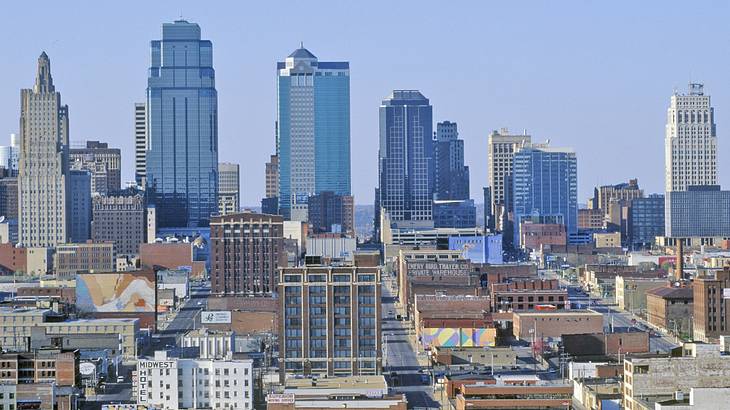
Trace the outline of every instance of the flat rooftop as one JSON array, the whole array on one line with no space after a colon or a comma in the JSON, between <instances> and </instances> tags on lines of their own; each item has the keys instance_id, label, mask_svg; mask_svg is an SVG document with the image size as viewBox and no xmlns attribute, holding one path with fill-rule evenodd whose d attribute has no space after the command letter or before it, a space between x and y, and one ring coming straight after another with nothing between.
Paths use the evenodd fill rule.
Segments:
<instances>
[{"instance_id":1,"label":"flat rooftop","mask_svg":"<svg viewBox=\"0 0 730 410\"><path fill-rule=\"evenodd\" d=\"M363 375L359 376L316 378L316 387L312 385L315 379L309 378L288 378L285 383L285 391L291 393L296 393L296 390L321 390L332 389L369 389L387 389L387 384L383 375Z\"/></svg>"}]
</instances>

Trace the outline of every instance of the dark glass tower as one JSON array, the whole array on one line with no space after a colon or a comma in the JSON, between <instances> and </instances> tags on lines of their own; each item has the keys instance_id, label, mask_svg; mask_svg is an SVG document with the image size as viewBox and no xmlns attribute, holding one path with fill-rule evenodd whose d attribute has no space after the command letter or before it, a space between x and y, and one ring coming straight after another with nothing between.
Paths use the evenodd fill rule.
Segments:
<instances>
[{"instance_id":1,"label":"dark glass tower","mask_svg":"<svg viewBox=\"0 0 730 410\"><path fill-rule=\"evenodd\" d=\"M435 160L434 199L439 200L464 200L469 199L469 167L464 165L464 141L458 138L458 134L457 123L448 121L437 123L436 139L435 144Z\"/></svg>"},{"instance_id":2,"label":"dark glass tower","mask_svg":"<svg viewBox=\"0 0 730 410\"><path fill-rule=\"evenodd\" d=\"M433 227L432 210L434 170L433 166L432 107L427 99L417 90L396 90L380 105L379 185L377 202L381 209L387 212L392 223L397 228L426 228ZM379 229L379 220L380 210L376 210L375 226Z\"/></svg>"},{"instance_id":3,"label":"dark glass tower","mask_svg":"<svg viewBox=\"0 0 730 410\"><path fill-rule=\"evenodd\" d=\"M211 215L218 210L217 196L218 137L217 120L217 93L215 87L212 59L212 42L201 39L200 26L179 19L173 23L164 23L162 40L151 41L151 65L149 71L147 94L148 140L146 169L149 197L156 207L158 227L208 227Z\"/></svg>"}]
</instances>

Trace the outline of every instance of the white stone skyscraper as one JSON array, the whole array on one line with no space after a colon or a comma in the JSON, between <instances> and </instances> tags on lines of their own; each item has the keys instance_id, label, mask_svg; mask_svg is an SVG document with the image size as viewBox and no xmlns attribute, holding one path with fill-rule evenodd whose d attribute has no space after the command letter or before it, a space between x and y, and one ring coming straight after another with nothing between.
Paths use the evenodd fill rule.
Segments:
<instances>
[{"instance_id":1,"label":"white stone skyscraper","mask_svg":"<svg viewBox=\"0 0 730 410\"><path fill-rule=\"evenodd\" d=\"M667 118L665 144L665 191L686 191L688 186L697 185L717 185L717 144L716 127L714 121L714 111L710 101L710 96L704 94L702 84L690 83L687 94L674 93L671 98L671 102L667 112Z\"/></svg>"},{"instance_id":2,"label":"white stone skyscraper","mask_svg":"<svg viewBox=\"0 0 730 410\"><path fill-rule=\"evenodd\" d=\"M69 186L68 145L69 136L68 107L61 104L61 96L54 88L50 68L50 60L44 51L39 57L34 88L21 90L20 144L18 189L19 223L19 242L25 247L53 247L68 241L68 190Z\"/></svg>"},{"instance_id":3,"label":"white stone skyscraper","mask_svg":"<svg viewBox=\"0 0 730 410\"><path fill-rule=\"evenodd\" d=\"M511 174L514 155L518 151L523 147L531 145L531 136L525 133L513 135L506 129L502 129L498 132L494 130L488 137L488 183L491 189L492 209L492 214L496 218L498 230L503 230L502 222L509 210L504 208L507 206L510 190L510 185L507 180Z\"/></svg>"}]
</instances>

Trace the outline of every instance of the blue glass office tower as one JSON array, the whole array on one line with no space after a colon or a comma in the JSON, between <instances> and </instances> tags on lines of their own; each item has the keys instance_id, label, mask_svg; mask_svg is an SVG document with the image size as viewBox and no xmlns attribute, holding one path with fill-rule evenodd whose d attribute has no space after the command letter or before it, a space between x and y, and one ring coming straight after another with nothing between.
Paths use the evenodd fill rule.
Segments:
<instances>
[{"instance_id":1,"label":"blue glass office tower","mask_svg":"<svg viewBox=\"0 0 730 410\"><path fill-rule=\"evenodd\" d=\"M652 246L657 236L664 236L665 230L665 199L664 195L658 194L653 194L643 198L636 198L632 199L630 204L628 221L629 229L629 239L632 249L638 249Z\"/></svg>"},{"instance_id":2,"label":"blue glass office tower","mask_svg":"<svg viewBox=\"0 0 730 410\"><path fill-rule=\"evenodd\" d=\"M556 223L565 225L568 236L577 232L577 162L576 155L572 150L542 147L523 148L514 154L512 178L513 189L512 198L512 204L514 215L514 244L520 243L520 223L527 219L536 220L541 223Z\"/></svg>"},{"instance_id":3,"label":"blue glass office tower","mask_svg":"<svg viewBox=\"0 0 730 410\"><path fill-rule=\"evenodd\" d=\"M435 170L434 189L434 199L439 200L466 200L470 198L469 189L469 167L464 165L464 141L458 138L458 130L456 122L445 121L437 123L436 140L434 147L434 166Z\"/></svg>"},{"instance_id":4,"label":"blue glass office tower","mask_svg":"<svg viewBox=\"0 0 730 410\"><path fill-rule=\"evenodd\" d=\"M287 57L284 62L277 62L278 88L277 153L279 157L279 211L286 219L307 221L307 197L327 191L338 195L351 195L350 158L350 103L349 62L320 62L316 56L302 46Z\"/></svg>"},{"instance_id":5,"label":"blue glass office tower","mask_svg":"<svg viewBox=\"0 0 730 410\"><path fill-rule=\"evenodd\" d=\"M375 227L379 230L381 211L387 212L392 225L397 228L428 228L433 227L432 209L434 168L433 161L434 144L432 127L432 107L428 99L417 90L396 90L382 102L379 112L380 120L379 167L379 186L377 190Z\"/></svg>"},{"instance_id":6,"label":"blue glass office tower","mask_svg":"<svg viewBox=\"0 0 730 410\"><path fill-rule=\"evenodd\" d=\"M218 140L217 101L212 60L212 42L201 39L200 26L179 19L173 23L163 23L162 40L151 41L151 65L149 71L147 94L148 140L146 155L146 166L148 198L156 207L158 227L162 228L175 227L208 227L211 214L218 211L217 194Z\"/></svg>"}]
</instances>

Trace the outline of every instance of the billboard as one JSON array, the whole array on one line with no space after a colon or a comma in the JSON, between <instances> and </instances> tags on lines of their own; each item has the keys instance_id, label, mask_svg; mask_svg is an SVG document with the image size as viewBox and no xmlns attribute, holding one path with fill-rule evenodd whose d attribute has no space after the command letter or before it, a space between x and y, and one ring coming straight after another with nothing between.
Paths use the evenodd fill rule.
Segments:
<instances>
[{"instance_id":1,"label":"billboard","mask_svg":"<svg viewBox=\"0 0 730 410\"><path fill-rule=\"evenodd\" d=\"M231 324L231 311L203 311L201 314L201 324Z\"/></svg>"},{"instance_id":2,"label":"billboard","mask_svg":"<svg viewBox=\"0 0 730 410\"><path fill-rule=\"evenodd\" d=\"M76 305L80 311L88 313L154 313L156 304L156 287L155 276L153 272L122 272L118 273L88 273L78 274L76 280Z\"/></svg>"}]
</instances>

